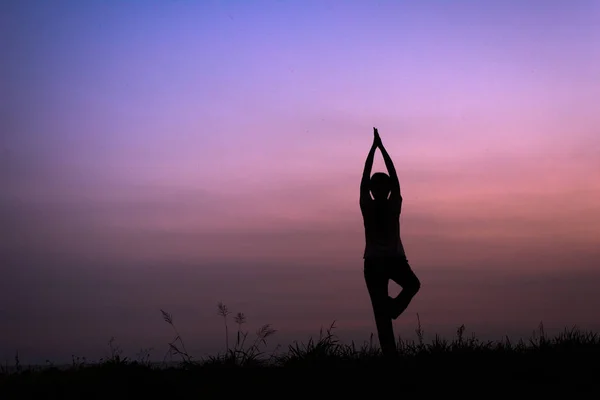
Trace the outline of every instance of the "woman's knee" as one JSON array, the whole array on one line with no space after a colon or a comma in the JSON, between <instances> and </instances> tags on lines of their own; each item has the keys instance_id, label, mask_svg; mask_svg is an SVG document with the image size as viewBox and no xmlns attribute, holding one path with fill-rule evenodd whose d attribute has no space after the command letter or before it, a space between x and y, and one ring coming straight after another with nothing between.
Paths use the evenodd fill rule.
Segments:
<instances>
[{"instance_id":1,"label":"woman's knee","mask_svg":"<svg viewBox=\"0 0 600 400\"><path fill-rule=\"evenodd\" d=\"M414 278L410 280L409 284L407 285L402 289L407 290L410 292L414 295L419 292L419 291L421 287L421 283L419 279L415 276L414 277Z\"/></svg>"}]
</instances>

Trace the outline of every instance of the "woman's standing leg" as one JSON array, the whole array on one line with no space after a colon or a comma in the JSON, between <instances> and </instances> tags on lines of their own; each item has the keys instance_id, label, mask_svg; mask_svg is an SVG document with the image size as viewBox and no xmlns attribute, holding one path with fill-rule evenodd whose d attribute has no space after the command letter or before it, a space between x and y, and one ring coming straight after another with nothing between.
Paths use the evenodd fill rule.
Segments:
<instances>
[{"instance_id":1,"label":"woman's standing leg","mask_svg":"<svg viewBox=\"0 0 600 400\"><path fill-rule=\"evenodd\" d=\"M392 320L390 316L390 307L388 291L389 278L385 272L385 264L375 259L365 259L365 263L364 272L365 280L372 304L380 345L382 352L385 356L391 356L395 355L397 351L393 328Z\"/></svg>"}]
</instances>

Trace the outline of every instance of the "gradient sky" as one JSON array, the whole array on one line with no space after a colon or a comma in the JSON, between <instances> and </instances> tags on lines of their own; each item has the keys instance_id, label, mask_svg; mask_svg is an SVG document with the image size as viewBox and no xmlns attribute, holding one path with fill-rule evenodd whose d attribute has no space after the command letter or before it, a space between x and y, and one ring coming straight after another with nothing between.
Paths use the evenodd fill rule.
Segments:
<instances>
[{"instance_id":1,"label":"gradient sky","mask_svg":"<svg viewBox=\"0 0 600 400\"><path fill-rule=\"evenodd\" d=\"M422 289L405 315L395 323L397 335L412 336L418 312L426 334L452 334L461 323L480 336L527 335L543 320L548 331L575 325L600 330L600 201L600 3L594 0L496 1L243 1L225 0L13 1L0 4L0 274L0 360L12 359L17 349L25 361L70 360L71 354L101 358L112 335L129 354L150 346L160 360L173 333L160 317L160 307L172 312L179 329L197 356L224 349L222 324L215 312L218 300L247 315L249 330L270 322L278 331L273 342L304 340L335 319L341 339L364 341L375 328L362 274L363 228L358 203L359 180L375 125L396 164L404 198L401 232L409 260L422 282ZM386 170L378 152L373 172Z\"/></svg>"}]
</instances>

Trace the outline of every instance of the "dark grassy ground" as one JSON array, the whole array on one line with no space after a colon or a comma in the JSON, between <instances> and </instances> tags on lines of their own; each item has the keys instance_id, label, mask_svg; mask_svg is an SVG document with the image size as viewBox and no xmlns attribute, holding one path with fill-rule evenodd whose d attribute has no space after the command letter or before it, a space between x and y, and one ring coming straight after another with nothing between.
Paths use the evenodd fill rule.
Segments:
<instances>
[{"instance_id":1,"label":"dark grassy ground","mask_svg":"<svg viewBox=\"0 0 600 400\"><path fill-rule=\"evenodd\" d=\"M261 348L275 331L266 325L257 331L255 338L246 346L247 334L239 330L232 347L227 353L196 362L186 353L184 343L178 334L170 345L170 354L180 357L181 361L177 366L159 366L143 360L133 361L121 357L119 351L114 349L111 358L92 364L77 362L65 370L52 367L22 369L17 365L16 371L3 370L0 374L0 398L134 398L150 396L173 398L231 398L241 396L276 398L315 396L319 398L334 396L401 396L407 392L423 395L427 393L469 395L488 398L498 395L523 396L600 394L600 337L596 333L570 329L551 339L543 333L543 325L529 340L513 343L507 339L495 342L483 342L474 337L464 337L464 326L457 329L457 336L451 341L437 338L430 343L424 343L421 328L417 329L418 341L398 341L399 357L393 361L385 360L371 341L360 347L339 343L331 328L320 335L319 339L290 346L286 352L269 356L261 353ZM175 328L170 315L163 312L164 319Z\"/></svg>"}]
</instances>

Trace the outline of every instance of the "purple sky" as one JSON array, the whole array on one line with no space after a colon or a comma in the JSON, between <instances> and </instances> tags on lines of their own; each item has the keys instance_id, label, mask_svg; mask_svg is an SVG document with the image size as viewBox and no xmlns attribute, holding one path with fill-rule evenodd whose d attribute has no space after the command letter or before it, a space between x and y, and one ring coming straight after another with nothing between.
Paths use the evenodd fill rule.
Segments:
<instances>
[{"instance_id":1,"label":"purple sky","mask_svg":"<svg viewBox=\"0 0 600 400\"><path fill-rule=\"evenodd\" d=\"M305 339L336 319L342 339L364 341L375 328L362 274L363 228L357 199L360 176L376 125L398 169L404 200L401 230L408 257L423 286L407 313L395 323L397 335L412 336L418 312L426 333L450 334L462 323L482 336L527 335L543 320L550 331L573 325L600 330L597 312L600 302L600 122L596 104L600 104L600 4L596 1L224 1L20 1L0 4L0 180L0 332L0 360L12 358L17 348L26 361L69 360L71 353L101 358L111 335L129 352L152 346L160 359L172 334L157 310L170 311L196 355L223 350L222 325L215 312L218 300L248 315L250 330L269 322L279 330L273 342ZM373 172L385 168L378 152Z\"/></svg>"}]
</instances>

